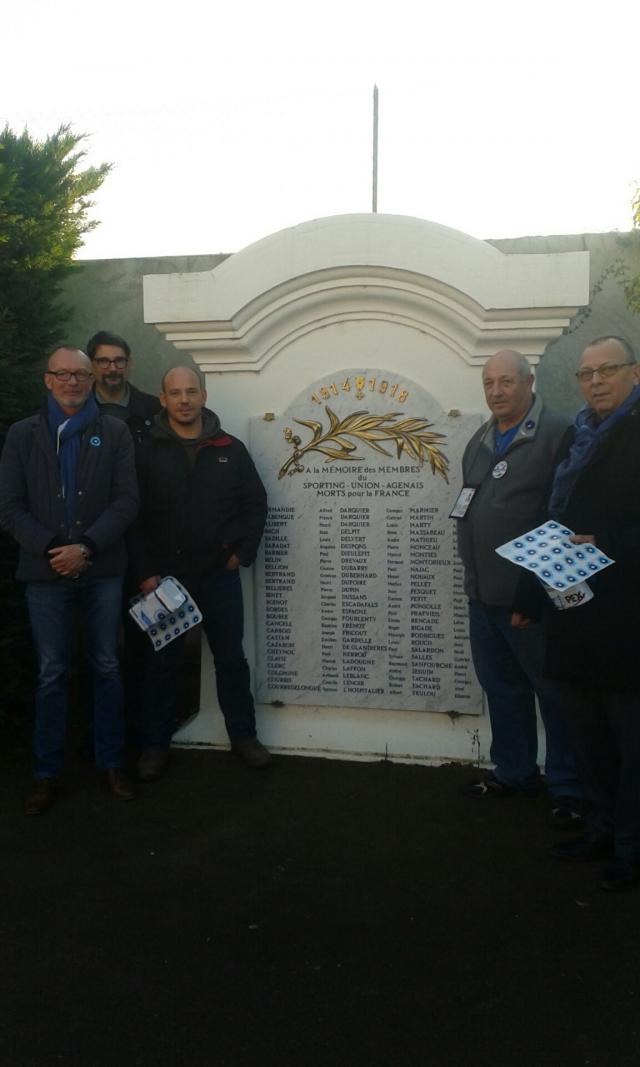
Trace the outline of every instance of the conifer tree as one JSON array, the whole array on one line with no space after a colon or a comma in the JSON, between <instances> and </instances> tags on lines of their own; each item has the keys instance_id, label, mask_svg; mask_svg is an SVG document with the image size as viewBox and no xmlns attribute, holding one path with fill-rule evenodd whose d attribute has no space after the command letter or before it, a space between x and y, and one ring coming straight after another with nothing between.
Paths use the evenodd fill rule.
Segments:
<instances>
[{"instance_id":1,"label":"conifer tree","mask_svg":"<svg viewBox=\"0 0 640 1067\"><path fill-rule=\"evenodd\" d=\"M62 338L69 311L61 301L61 284L84 237L97 223L88 218L92 194L99 188L110 169L109 164L81 169L83 135L74 134L66 124L42 141L34 140L26 130L19 136L6 127L0 133L0 448L10 423L35 411L44 395L42 375L45 354ZM32 686L28 632L21 592L12 581L17 557L16 545L5 534L0 534L0 595L4 616L0 634L0 675L3 680L0 695L0 720L9 709L29 700Z\"/></svg>"}]
</instances>

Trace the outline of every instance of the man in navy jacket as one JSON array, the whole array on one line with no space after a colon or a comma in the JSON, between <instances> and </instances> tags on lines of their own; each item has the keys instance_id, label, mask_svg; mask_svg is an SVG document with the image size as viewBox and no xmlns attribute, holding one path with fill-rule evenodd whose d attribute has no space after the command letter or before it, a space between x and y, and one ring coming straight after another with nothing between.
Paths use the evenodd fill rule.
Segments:
<instances>
[{"instance_id":1,"label":"man in navy jacket","mask_svg":"<svg viewBox=\"0 0 640 1067\"><path fill-rule=\"evenodd\" d=\"M122 688L116 651L123 578L127 561L124 533L136 516L138 501L132 439L125 425L99 412L91 392L91 364L85 353L64 344L50 354L44 379L49 395L44 411L14 424L9 430L0 462L0 525L19 542L20 552L17 579L24 581L38 668L35 702L35 789L26 806L27 815L44 813L53 801L62 764L67 709L69 664L76 608L81 610L93 680L95 759L115 797L126 801L134 796L122 772L124 735Z\"/></svg>"},{"instance_id":2,"label":"man in navy jacket","mask_svg":"<svg viewBox=\"0 0 640 1067\"><path fill-rule=\"evenodd\" d=\"M141 509L133 540L133 563L142 593L153 592L162 576L173 575L185 584L203 613L203 627L214 657L218 698L233 752L251 767L264 767L270 762L270 755L256 738L255 711L243 645L243 609L239 567L251 565L256 556L266 517L266 493L244 444L222 430L217 415L205 407L206 393L196 370L181 365L164 374L160 399L163 408L140 454L139 471ZM183 641L180 637L156 654L150 647L146 659L143 700L136 727L141 750L139 773L141 780L152 780L162 775L167 759L175 715L176 677Z\"/></svg>"}]
</instances>

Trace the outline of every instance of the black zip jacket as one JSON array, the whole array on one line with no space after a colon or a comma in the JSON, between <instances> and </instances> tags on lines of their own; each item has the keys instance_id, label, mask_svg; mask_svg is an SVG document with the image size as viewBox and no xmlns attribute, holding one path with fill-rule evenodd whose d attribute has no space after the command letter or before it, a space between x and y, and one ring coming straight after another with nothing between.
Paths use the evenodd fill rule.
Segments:
<instances>
[{"instance_id":1,"label":"black zip jacket","mask_svg":"<svg viewBox=\"0 0 640 1067\"><path fill-rule=\"evenodd\" d=\"M140 446L153 427L155 417L162 408L158 398L139 389L128 382L129 394L129 405L122 410L127 412L124 420L133 438L136 449ZM101 402L97 400L99 407ZM94 396L96 391L94 386Z\"/></svg>"},{"instance_id":2,"label":"black zip jacket","mask_svg":"<svg viewBox=\"0 0 640 1067\"><path fill-rule=\"evenodd\" d=\"M204 408L204 432L197 442L187 442L170 431L164 411L159 414L139 453L138 473L141 497L140 515L131 537L132 570L138 583L150 576L172 574L188 583L199 578L212 568L224 566L231 555L236 554L242 566L249 566L255 558L263 532L267 510L266 493L249 453L241 441L224 432L216 415ZM188 452L191 448L196 452L191 461Z\"/></svg>"}]
</instances>

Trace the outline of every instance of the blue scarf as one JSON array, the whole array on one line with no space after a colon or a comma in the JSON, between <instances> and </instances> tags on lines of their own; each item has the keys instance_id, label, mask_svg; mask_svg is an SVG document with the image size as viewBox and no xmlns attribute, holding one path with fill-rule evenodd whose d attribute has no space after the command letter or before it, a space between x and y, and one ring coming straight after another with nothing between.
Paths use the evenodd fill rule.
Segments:
<instances>
[{"instance_id":1,"label":"blue scarf","mask_svg":"<svg viewBox=\"0 0 640 1067\"><path fill-rule=\"evenodd\" d=\"M575 424L575 436L568 456L557 468L553 483L549 506L549 515L556 520L561 516L567 505L572 491L580 473L589 463L599 447L606 439L617 422L624 417L640 398L640 383L633 389L623 403L601 422L596 422L594 410L587 406L583 407L577 414Z\"/></svg>"},{"instance_id":2,"label":"blue scarf","mask_svg":"<svg viewBox=\"0 0 640 1067\"><path fill-rule=\"evenodd\" d=\"M77 468L82 434L88 425L99 413L94 397L90 395L81 409L69 418L49 393L47 405L48 424L56 447L61 484L64 502L67 531L71 531L75 517L76 485Z\"/></svg>"}]
</instances>

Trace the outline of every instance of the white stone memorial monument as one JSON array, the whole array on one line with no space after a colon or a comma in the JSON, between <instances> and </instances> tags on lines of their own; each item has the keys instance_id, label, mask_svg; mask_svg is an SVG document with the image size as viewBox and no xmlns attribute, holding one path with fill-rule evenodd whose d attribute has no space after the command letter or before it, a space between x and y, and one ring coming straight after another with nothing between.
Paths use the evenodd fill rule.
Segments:
<instances>
[{"instance_id":1,"label":"white stone memorial monument","mask_svg":"<svg viewBox=\"0 0 640 1067\"><path fill-rule=\"evenodd\" d=\"M462 575L455 549L455 522L448 517L460 487L460 462L463 448L485 413L480 370L490 354L506 346L526 353L533 364L588 298L588 253L509 255L459 232L414 219L376 214L317 220L268 237L204 273L145 277L145 316L207 373L208 405L220 415L224 428L246 441L267 487L271 509L258 563L243 576L247 620L245 644L252 671L261 738L277 752L432 761L488 757L488 726L469 654ZM226 745L224 726L216 701L209 653L204 656L200 714L175 739L183 743Z\"/></svg>"}]
</instances>

